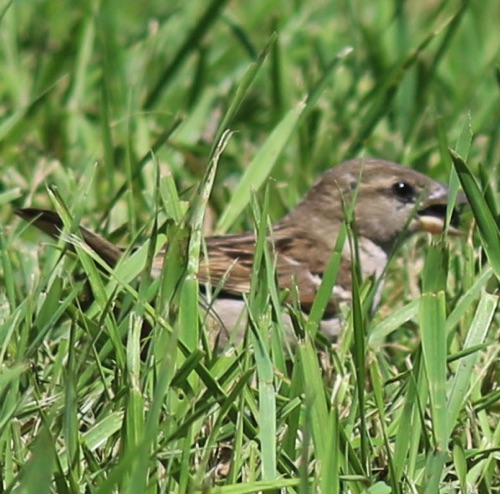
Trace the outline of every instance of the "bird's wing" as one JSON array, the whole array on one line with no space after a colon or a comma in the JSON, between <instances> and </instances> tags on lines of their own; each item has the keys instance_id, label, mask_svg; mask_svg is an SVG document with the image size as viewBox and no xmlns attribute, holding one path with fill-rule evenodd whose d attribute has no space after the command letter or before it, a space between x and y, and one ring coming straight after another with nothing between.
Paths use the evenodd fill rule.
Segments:
<instances>
[{"instance_id":1,"label":"bird's wing","mask_svg":"<svg viewBox=\"0 0 500 494\"><path fill-rule=\"evenodd\" d=\"M297 286L301 306L306 312L310 309L322 280L322 276L331 252L325 252L325 246L298 231L288 231L285 235L279 234L269 242L269 248L274 257L276 279L280 289L293 291ZM255 250L255 237L251 232L242 234L207 237L207 257L201 259L198 276L200 283L216 287L220 286L222 292L237 296L250 292ZM59 215L52 211L34 208L16 209L16 214L31 222L37 227L51 236L58 238L63 228L63 223ZM84 227L80 227L80 233L87 244L104 260L111 266L115 266L124 251L99 235ZM348 266L341 266L337 285L350 289L350 270ZM327 312L335 312L337 305L337 298L334 290L327 308Z\"/></svg>"},{"instance_id":2,"label":"bird's wing","mask_svg":"<svg viewBox=\"0 0 500 494\"><path fill-rule=\"evenodd\" d=\"M208 258L201 259L198 277L200 282L215 287L220 284L222 292L238 295L250 292L253 267L255 244L255 238L252 233L215 237L207 238L207 246ZM268 242L271 253L274 258L276 278L280 290L292 290L297 286L301 307L307 312L311 307L318 289L322 281L322 274L326 266L312 261L318 259L312 245L302 245L305 240L299 235ZM337 305L337 298L333 293L327 309L328 312L335 312ZM350 276L349 279L339 281L350 286ZM328 261L330 253L319 257ZM297 252L303 252L305 258L299 258ZM349 273L349 269L342 269L339 271ZM322 246L315 245L316 250Z\"/></svg>"}]
</instances>

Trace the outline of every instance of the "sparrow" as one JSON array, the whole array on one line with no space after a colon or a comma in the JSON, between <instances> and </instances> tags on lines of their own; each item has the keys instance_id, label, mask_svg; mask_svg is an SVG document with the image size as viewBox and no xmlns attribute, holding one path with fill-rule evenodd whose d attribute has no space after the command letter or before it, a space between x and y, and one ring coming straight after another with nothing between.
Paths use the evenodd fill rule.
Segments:
<instances>
[{"instance_id":1,"label":"sparrow","mask_svg":"<svg viewBox=\"0 0 500 494\"><path fill-rule=\"evenodd\" d=\"M330 259L347 210L352 206L354 227L357 238L357 252L363 279L370 276L378 279L384 272L390 256L399 239L406 238L417 232L443 233L445 226L445 218L449 192L446 186L423 174L402 165L376 158L361 158L346 161L326 171L295 208L273 226L268 235L269 246L274 255L276 277L279 288L292 292L296 289L301 310L308 315ZM216 298L205 305L210 316L207 325L216 338L210 338L220 350L242 339L247 326L246 305L242 295L250 292L256 239L253 232L206 237L206 256L200 259L198 278L200 285L221 286ZM335 340L342 328L343 321L338 308L351 302L352 251L350 242L344 242L339 273L319 329L329 340ZM14 212L54 238L58 238L64 226L61 219L56 212L35 208L20 208ZM85 227L80 227L81 238L111 267L115 266L125 251ZM460 235L458 210L453 210L448 231L449 235ZM161 272L165 251L153 260L152 275L157 276ZM288 339L294 336L291 318L285 311L282 316ZM459 206L465 199L460 194L456 202Z\"/></svg>"}]
</instances>

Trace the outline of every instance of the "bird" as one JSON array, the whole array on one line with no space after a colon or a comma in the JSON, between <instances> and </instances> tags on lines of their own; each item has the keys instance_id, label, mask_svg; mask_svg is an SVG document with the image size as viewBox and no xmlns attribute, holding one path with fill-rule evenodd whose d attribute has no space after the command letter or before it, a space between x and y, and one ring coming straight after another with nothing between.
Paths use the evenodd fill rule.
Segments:
<instances>
[{"instance_id":1,"label":"bird","mask_svg":"<svg viewBox=\"0 0 500 494\"><path fill-rule=\"evenodd\" d=\"M418 232L441 233L445 231L446 215L449 193L447 186L423 174L403 165L377 158L357 158L346 161L327 170L292 210L270 228L267 237L269 248L273 252L277 285L283 291L298 294L299 307L307 317L321 283L349 207L353 212L352 223L357 240L357 251L362 278L373 277L378 280L384 272L389 259L398 242ZM250 292L256 242L255 232L207 236L206 241L206 255L202 255L197 276L200 286L218 286L217 297L204 305L211 321L207 326L216 337L209 338L220 350L241 341L248 325L244 295ZM352 244L346 241L342 249L339 272L319 328L320 332L330 341L335 341L342 329L344 322L339 307L351 304L352 295ZM52 237L59 238L64 224L56 212L32 207L15 209L15 213ZM116 265L125 251L82 225L79 231L85 243L111 267ZM449 235L462 235L459 226L459 209L466 200L464 195L458 195L447 230ZM158 276L162 268L165 251L160 251L153 261L152 276ZM291 316L285 312L282 316L288 339L295 337ZM376 295L375 306L380 297Z\"/></svg>"}]
</instances>

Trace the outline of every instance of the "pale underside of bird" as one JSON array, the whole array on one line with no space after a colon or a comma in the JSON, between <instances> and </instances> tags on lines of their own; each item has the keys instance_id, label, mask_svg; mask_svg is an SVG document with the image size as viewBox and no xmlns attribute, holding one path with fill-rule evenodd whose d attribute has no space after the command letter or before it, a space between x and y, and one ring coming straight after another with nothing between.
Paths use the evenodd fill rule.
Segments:
<instances>
[{"instance_id":1,"label":"pale underside of bird","mask_svg":"<svg viewBox=\"0 0 500 494\"><path fill-rule=\"evenodd\" d=\"M298 303L306 316L311 308L330 259L346 213L352 205L353 216L352 221L357 239L357 254L363 278L373 276L377 280L384 271L389 258L398 240L420 231L437 234L444 232L448 193L447 187L425 175L398 164L378 159L365 158L347 161L325 172L297 206L274 226L268 235L268 244L274 260L277 283L280 289L298 293ZM207 256L201 259L198 275L200 284L219 288L217 298L207 303L209 314L206 325L219 348L227 347L228 342L239 343L247 327L246 304L242 295L250 292L256 239L254 233L248 233L213 236L205 238ZM337 279L319 329L328 339L335 339L342 327L343 322L338 308L351 302L351 242L346 242L343 247L340 267ZM62 220L56 212L33 208L20 208L16 213L53 237L59 237L63 228ZM124 251L99 235L81 226L80 233L83 239L109 266L114 267L122 256ZM289 341L295 338L290 317L285 311L282 317ZM164 256L162 251L153 261L153 276L161 272ZM458 213L454 210L447 233L457 235ZM464 201L460 196L458 202Z\"/></svg>"}]
</instances>

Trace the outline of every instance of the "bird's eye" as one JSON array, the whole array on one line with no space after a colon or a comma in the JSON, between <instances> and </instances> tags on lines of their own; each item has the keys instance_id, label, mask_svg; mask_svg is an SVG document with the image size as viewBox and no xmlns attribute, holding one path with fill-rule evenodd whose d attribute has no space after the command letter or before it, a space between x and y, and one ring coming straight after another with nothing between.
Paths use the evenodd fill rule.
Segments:
<instances>
[{"instance_id":1,"label":"bird's eye","mask_svg":"<svg viewBox=\"0 0 500 494\"><path fill-rule=\"evenodd\" d=\"M415 198L415 192L413 187L407 182L403 180L401 180L394 183L392 187L393 192L400 200L409 201Z\"/></svg>"}]
</instances>

